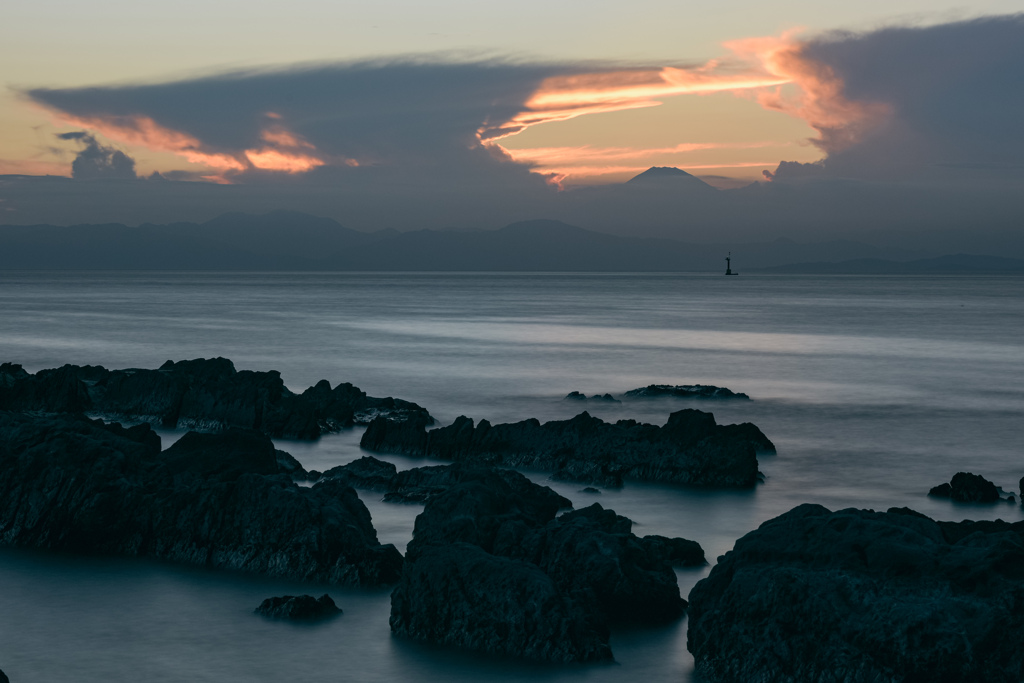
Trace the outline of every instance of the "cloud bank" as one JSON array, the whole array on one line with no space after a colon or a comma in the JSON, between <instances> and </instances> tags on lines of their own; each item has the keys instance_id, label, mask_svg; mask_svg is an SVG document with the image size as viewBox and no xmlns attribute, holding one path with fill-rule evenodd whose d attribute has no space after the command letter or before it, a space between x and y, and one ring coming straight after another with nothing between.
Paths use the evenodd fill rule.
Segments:
<instances>
[{"instance_id":1,"label":"cloud bank","mask_svg":"<svg viewBox=\"0 0 1024 683\"><path fill-rule=\"evenodd\" d=\"M602 230L700 240L733 235L760 236L842 234L868 230L951 230L974 224L1018 229L1024 219L1024 86L1024 15L1013 15L928 26L887 28L860 34L837 33L806 39L793 34L729 42L726 56L701 65L641 68L618 65L524 63L495 60L452 62L412 58L225 74L168 83L27 91L28 98L83 130L80 176L128 174L127 162L95 141L96 133L114 141L177 153L209 168L207 180L235 183L219 189L207 182L149 183L147 202L137 199L130 215L103 214L102 220L202 220L227 210L297 209L334 217L356 228L495 227L517 220L548 217ZM821 150L822 161L810 164L764 159L769 181L756 187L694 194L681 185L651 191L618 187L558 191L534 171L573 173L570 162L595 170L639 170L645 150L594 146L566 146L504 152L500 140L526 126L604 111L654 106L667 96L729 91L806 121L817 133L808 143ZM22 222L43 195L5 189L5 222ZM74 194L82 213L71 221L98 220L84 194ZM106 198L100 203L106 211L131 205Z\"/></svg>"}]
</instances>

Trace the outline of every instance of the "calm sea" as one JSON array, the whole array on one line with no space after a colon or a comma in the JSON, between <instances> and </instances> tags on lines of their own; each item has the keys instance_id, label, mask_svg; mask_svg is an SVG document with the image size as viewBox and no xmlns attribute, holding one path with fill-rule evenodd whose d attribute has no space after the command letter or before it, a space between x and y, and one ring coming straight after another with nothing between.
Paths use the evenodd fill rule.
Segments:
<instances>
[{"instance_id":1,"label":"calm sea","mask_svg":"<svg viewBox=\"0 0 1024 683\"><path fill-rule=\"evenodd\" d=\"M591 413L608 420L629 417L660 424L682 406L712 410L720 423L753 421L777 444L779 454L760 459L767 482L750 492L706 492L637 484L595 495L530 474L583 506L595 501L633 519L636 533L681 536L699 541L712 561L760 523L806 501L837 508L908 506L938 519L1024 519L1020 505L964 506L927 498L927 490L962 470L979 473L1011 492L1024 472L1024 277L866 277L585 274L80 274L0 273L0 359L21 363L31 371L69 363L152 368L170 359L225 356L242 369L277 369L297 392L321 379L352 382L374 396L392 395L419 402L445 425L460 414L497 421L570 418L582 407L561 399L570 391L619 393L652 383L719 385L750 394L752 402L700 403L670 400L585 405ZM547 681L687 680L693 663L685 648L685 620L668 628L616 631L612 636L617 665L569 667L521 664L390 638L388 592L357 591L233 575L136 560L82 558L6 549L0 552L0 665L14 681L510 681L528 678ZM250 613L263 598L284 593L329 591L346 613L328 625L300 626L265 621ZM308 468L323 469L361 457L356 430L311 443L279 442ZM363 493L381 539L405 548L419 506L383 504ZM684 596L708 570L679 571ZM426 464L394 457L400 468Z\"/></svg>"}]
</instances>

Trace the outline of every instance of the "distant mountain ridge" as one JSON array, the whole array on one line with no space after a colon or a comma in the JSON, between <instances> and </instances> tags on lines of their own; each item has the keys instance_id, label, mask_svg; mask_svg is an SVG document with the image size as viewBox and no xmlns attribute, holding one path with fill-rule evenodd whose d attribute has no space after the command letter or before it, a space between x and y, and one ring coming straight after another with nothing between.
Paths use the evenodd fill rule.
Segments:
<instances>
[{"instance_id":1,"label":"distant mountain ridge","mask_svg":"<svg viewBox=\"0 0 1024 683\"><path fill-rule=\"evenodd\" d=\"M724 272L724 256L731 251L734 269L740 272L801 262L832 262L854 259L907 260L915 254L844 240L807 244L784 239L752 244L689 244L667 239L624 237L593 231L554 220L521 221L490 231L429 230L369 233L352 230L330 219L297 212L277 211L257 216L240 213L224 214L204 223L146 224L134 228L119 224L62 226L0 226L0 270L386 271Z\"/></svg>"}]
</instances>

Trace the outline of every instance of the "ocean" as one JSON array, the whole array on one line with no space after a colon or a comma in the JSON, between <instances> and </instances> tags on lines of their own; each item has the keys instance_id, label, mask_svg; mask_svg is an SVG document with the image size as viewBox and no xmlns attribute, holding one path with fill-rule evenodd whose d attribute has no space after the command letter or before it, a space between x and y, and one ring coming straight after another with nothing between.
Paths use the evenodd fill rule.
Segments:
<instances>
[{"instance_id":1,"label":"ocean","mask_svg":"<svg viewBox=\"0 0 1024 683\"><path fill-rule=\"evenodd\" d=\"M631 418L662 425L672 411L691 406L713 412L719 423L755 422L776 445L779 454L759 457L765 482L752 491L708 491L635 483L596 494L582 493L582 485L550 482L543 473L525 473L583 506L598 502L633 520L635 533L680 536L700 542L712 565L743 533L803 502L834 508L908 506L937 519L1024 519L1020 504L966 505L928 498L927 491L959 471L973 471L1016 493L1024 464L1024 278L1011 276L822 276L666 274L487 274L11 273L0 273L0 361L18 362L31 372L68 363L155 368L165 361L220 356L231 358L238 369L279 370L288 387L298 392L322 379L351 382L374 396L395 396L420 403L445 425L460 415L497 421L566 419L585 409L604 420ZM685 648L686 620L661 628L614 630L615 665L555 666L505 660L392 638L388 629L389 593L304 584L124 558L91 558L0 548L0 667L15 681L480 681L580 681L691 680L693 662ZM570 391L617 394L649 384L715 384L749 394L753 401L637 400L616 404L564 401ZM251 611L271 595L329 592L346 614L331 622L310 626L266 621ZM361 457L359 428L309 443L278 441L308 469L325 469ZM384 504L373 493L361 492L381 539L404 549L421 506ZM683 596L710 569L678 570ZM434 462L390 457L401 469ZM181 434L163 431L165 446Z\"/></svg>"}]
</instances>

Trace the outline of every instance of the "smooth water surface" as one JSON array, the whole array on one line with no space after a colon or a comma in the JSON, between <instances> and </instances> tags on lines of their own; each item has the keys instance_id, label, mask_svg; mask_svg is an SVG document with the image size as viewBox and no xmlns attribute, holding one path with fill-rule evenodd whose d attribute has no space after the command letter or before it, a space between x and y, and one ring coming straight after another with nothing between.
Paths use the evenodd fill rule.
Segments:
<instances>
[{"instance_id":1,"label":"smooth water surface","mask_svg":"<svg viewBox=\"0 0 1024 683\"><path fill-rule=\"evenodd\" d=\"M748 530L804 501L833 508L909 506L937 519L1024 519L1019 505L965 506L927 498L926 491L961 470L976 472L1015 492L1024 470L1024 277L866 277L583 274L82 274L0 273L0 361L21 362L30 372L67 363L153 368L169 359L226 356L240 369L276 369L296 392L322 379L352 382L374 396L395 395L424 405L445 425L460 414L497 421L569 418L584 408L604 419L634 418L661 425L671 411L691 406L712 411L720 423L753 421L777 444L779 455L760 458L767 482L751 492L700 491L634 483L599 495L580 493L581 485L548 482L543 473L527 473L583 506L596 501L636 521L634 530L699 540L712 562ZM617 665L579 668L530 665L419 645L388 636L389 593L346 590L203 571L137 560L95 559L8 550L0 552L0 666L16 681L152 681L521 680L581 681L686 680L692 661L685 649L685 621L667 628L613 633ZM751 402L637 401L580 404L561 400L570 391L616 394L652 383L710 383L751 394ZM266 622L250 612L265 596L327 590L346 611L342 618L314 628ZM308 467L322 470L360 457L358 429L309 443L278 442ZM405 547L419 506L385 504L362 492L382 541ZM678 572L684 596L707 569ZM415 459L391 458L401 468L426 464Z\"/></svg>"}]
</instances>

